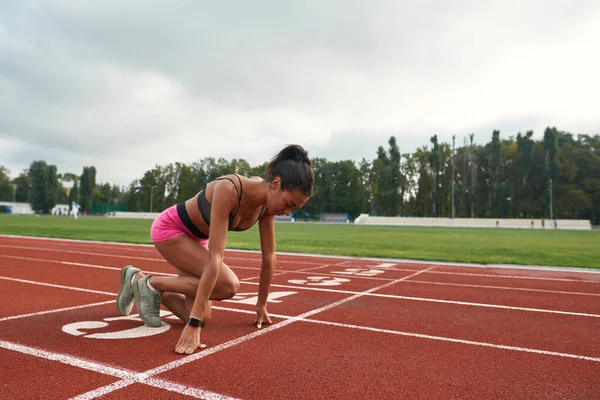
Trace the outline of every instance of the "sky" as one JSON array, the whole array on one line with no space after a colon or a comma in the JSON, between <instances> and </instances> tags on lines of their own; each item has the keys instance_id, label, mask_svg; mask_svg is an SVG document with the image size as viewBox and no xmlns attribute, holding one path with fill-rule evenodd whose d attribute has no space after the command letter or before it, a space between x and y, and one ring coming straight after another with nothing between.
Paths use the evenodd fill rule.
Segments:
<instances>
[{"instance_id":1,"label":"sky","mask_svg":"<svg viewBox=\"0 0 600 400\"><path fill-rule=\"evenodd\" d=\"M548 125L577 134L600 134L600 2L596 0L463 1L443 0L406 1L402 0L253 1L103 0L1 0L0 5L0 163L15 177L37 159L57 166L59 173L81 173L84 166L96 166L97 181L128 185L156 166L175 162L190 163L208 157L243 158L253 165L263 164L287 143L302 144L312 157L326 157L329 161L375 159L378 145L386 147L389 136L396 136L401 152L412 152L437 134L440 141L450 142L455 134L458 146L470 132L480 144L489 141L493 129L500 129L503 139L531 129L539 139Z\"/></svg>"}]
</instances>

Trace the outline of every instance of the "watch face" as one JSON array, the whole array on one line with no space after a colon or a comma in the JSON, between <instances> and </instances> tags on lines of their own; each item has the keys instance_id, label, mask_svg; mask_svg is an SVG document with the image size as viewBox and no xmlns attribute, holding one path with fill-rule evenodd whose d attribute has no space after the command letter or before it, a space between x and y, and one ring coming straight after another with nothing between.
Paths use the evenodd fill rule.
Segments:
<instances>
[{"instance_id":1,"label":"watch face","mask_svg":"<svg viewBox=\"0 0 600 400\"><path fill-rule=\"evenodd\" d=\"M187 322L187 324L194 327L198 327L203 326L203 324L201 320L197 318L191 317L190 317Z\"/></svg>"}]
</instances>

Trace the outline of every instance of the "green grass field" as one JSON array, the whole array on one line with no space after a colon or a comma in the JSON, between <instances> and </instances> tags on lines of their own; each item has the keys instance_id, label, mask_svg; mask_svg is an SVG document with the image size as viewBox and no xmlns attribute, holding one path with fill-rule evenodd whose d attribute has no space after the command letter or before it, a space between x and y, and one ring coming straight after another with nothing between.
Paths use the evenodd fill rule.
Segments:
<instances>
[{"instance_id":1,"label":"green grass field","mask_svg":"<svg viewBox=\"0 0 600 400\"><path fill-rule=\"evenodd\" d=\"M298 223L294 224L278 223L276 229L278 252L288 252L441 261L504 264L541 265L600 268L600 231L543 231L502 229L435 228L312 224ZM152 220L130 220L95 217L81 218L77 220L67 217L0 215L0 234L136 243L150 243L149 234ZM258 250L260 246L257 226L245 232L230 232L228 239L228 248Z\"/></svg>"}]
</instances>

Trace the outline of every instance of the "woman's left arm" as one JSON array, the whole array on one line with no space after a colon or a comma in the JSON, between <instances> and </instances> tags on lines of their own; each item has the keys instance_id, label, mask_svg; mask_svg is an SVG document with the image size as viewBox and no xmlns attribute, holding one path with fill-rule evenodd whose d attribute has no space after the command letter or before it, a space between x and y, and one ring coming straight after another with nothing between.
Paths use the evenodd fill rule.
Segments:
<instances>
[{"instance_id":1,"label":"woman's left arm","mask_svg":"<svg viewBox=\"0 0 600 400\"><path fill-rule=\"evenodd\" d=\"M272 324L267 312L267 303L270 286L276 263L275 246L275 239L274 226L275 216L270 215L266 215L259 219L259 228L261 247L262 259L257 306L257 328L261 328L262 324Z\"/></svg>"}]
</instances>

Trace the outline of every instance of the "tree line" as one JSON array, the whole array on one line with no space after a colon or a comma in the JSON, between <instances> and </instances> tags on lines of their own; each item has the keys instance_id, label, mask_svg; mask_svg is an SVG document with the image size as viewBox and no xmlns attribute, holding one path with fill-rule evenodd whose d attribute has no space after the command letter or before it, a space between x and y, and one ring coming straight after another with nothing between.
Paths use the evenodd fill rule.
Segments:
<instances>
[{"instance_id":1,"label":"tree line","mask_svg":"<svg viewBox=\"0 0 600 400\"><path fill-rule=\"evenodd\" d=\"M332 161L322 158L313 158L316 195L295 215L299 218L314 219L325 213L348 213L352 219L363 213L386 216L508 218L561 218L588 219L594 224L600 224L600 135L575 135L548 126L540 140L534 140L532 130L502 139L499 131L494 130L488 143L474 144L474 133L462 139L462 144L439 142L437 135L431 137L429 143L410 153L402 153L394 136L390 137L387 144L378 146L375 159ZM8 178L9 171L0 166L0 200L29 202L34 210L49 212L55 204L78 202L84 213L107 212L118 205L129 211L159 211L193 196L215 178L233 172L247 176L263 176L267 163L253 167L243 159L208 158L190 164L176 163L156 166L126 187L105 183L96 183L96 170L94 166L84 167L80 176L71 173L59 174L56 167L36 160L14 180ZM72 188L68 193L65 189L67 181Z\"/></svg>"}]
</instances>

